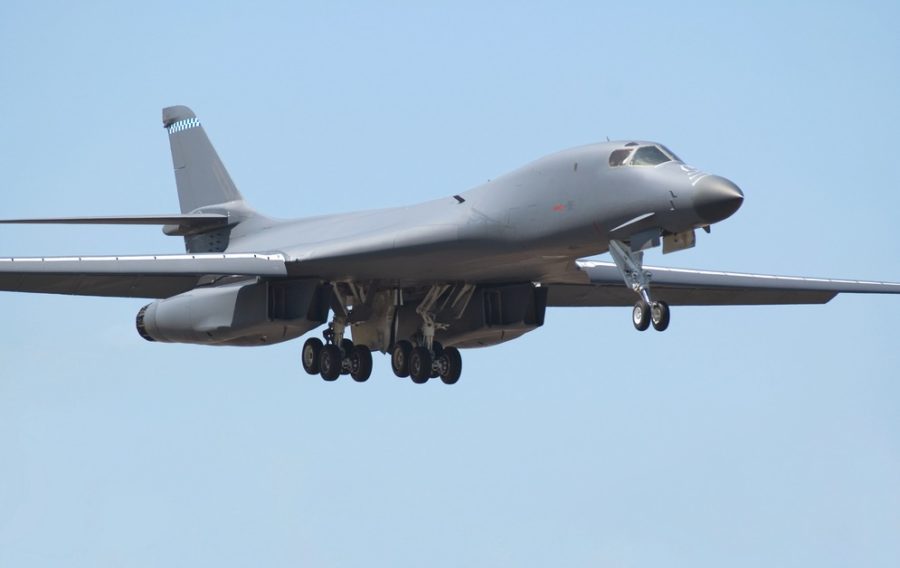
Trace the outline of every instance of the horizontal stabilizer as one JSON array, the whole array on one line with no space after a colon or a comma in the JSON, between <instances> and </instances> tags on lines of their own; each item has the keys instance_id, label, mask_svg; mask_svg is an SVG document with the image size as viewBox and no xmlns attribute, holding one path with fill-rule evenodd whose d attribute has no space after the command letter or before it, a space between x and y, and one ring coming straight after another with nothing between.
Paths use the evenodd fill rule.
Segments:
<instances>
[{"instance_id":1,"label":"horizontal stabilizer","mask_svg":"<svg viewBox=\"0 0 900 568\"><path fill-rule=\"evenodd\" d=\"M229 215L209 213L203 214L140 215L73 217L10 219L0 219L0 224L87 224L110 225L167 225L165 232L171 235L184 235L197 233L227 226L229 222Z\"/></svg>"}]
</instances>

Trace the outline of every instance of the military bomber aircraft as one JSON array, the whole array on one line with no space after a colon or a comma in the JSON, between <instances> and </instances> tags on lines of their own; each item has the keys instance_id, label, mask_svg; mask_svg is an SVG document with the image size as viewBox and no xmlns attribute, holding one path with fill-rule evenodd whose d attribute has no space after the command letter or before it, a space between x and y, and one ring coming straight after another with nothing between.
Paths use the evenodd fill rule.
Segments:
<instances>
[{"instance_id":1,"label":"military bomber aircraft","mask_svg":"<svg viewBox=\"0 0 900 568\"><path fill-rule=\"evenodd\" d=\"M249 346L273 344L297 338L329 322L321 338L307 338L301 353L303 369L331 382L344 373L362 383L372 372L372 351L389 353L394 374L420 384L437 377L449 385L458 381L463 367L459 349L496 345L543 326L547 307L632 306L632 323L638 331L667 329L672 305L818 304L827 302L840 293L900 293L900 284L731 273L643 266L643 251L661 245L663 254L695 246L695 229L705 229L738 211L744 193L730 180L686 165L665 145L644 141L605 142L566 150L537 160L521 168L462 193L406 207L280 221L255 212L240 195L194 113L183 105L163 109L163 124L169 136L181 214L19 219L1 223L162 224L165 234L184 237L186 254L20 258L0 258L0 290L10 291L155 299L136 314L137 332L147 341ZM578 260L609 251L613 262Z\"/></svg>"}]
</instances>

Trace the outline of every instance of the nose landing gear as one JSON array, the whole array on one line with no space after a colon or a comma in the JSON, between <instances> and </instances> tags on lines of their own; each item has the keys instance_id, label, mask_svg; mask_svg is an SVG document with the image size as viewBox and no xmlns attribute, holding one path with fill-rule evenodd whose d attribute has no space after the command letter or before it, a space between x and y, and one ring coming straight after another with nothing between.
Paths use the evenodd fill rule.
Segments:
<instances>
[{"instance_id":1,"label":"nose landing gear","mask_svg":"<svg viewBox=\"0 0 900 568\"><path fill-rule=\"evenodd\" d=\"M640 296L640 300L635 303L632 314L632 322L637 331L646 331L651 325L658 331L663 331L668 328L670 321L670 309L666 302L652 300L650 289L651 274L643 269L643 251L632 251L629 245L617 240L611 240L609 244L609 250L626 285Z\"/></svg>"},{"instance_id":2,"label":"nose landing gear","mask_svg":"<svg viewBox=\"0 0 900 568\"><path fill-rule=\"evenodd\" d=\"M670 312L668 304L662 301L656 301L649 305L642 300L635 303L633 310L633 323L635 328L639 331L646 331L651 325L658 331L663 331L668 327L670 319Z\"/></svg>"}]
</instances>

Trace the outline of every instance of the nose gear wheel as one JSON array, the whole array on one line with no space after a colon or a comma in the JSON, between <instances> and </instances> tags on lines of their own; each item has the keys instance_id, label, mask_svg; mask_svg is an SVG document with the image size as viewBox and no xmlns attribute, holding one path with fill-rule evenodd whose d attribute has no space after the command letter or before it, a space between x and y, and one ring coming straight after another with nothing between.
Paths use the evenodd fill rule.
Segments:
<instances>
[{"instance_id":1,"label":"nose gear wheel","mask_svg":"<svg viewBox=\"0 0 900 568\"><path fill-rule=\"evenodd\" d=\"M646 331L650 325L651 313L650 306L641 300L635 303L633 310L633 314L632 319L634 327L639 331Z\"/></svg>"},{"instance_id":2,"label":"nose gear wheel","mask_svg":"<svg viewBox=\"0 0 900 568\"><path fill-rule=\"evenodd\" d=\"M670 313L668 303L661 301L652 303L650 317L653 327L658 331L663 331L667 329L670 319Z\"/></svg>"}]
</instances>

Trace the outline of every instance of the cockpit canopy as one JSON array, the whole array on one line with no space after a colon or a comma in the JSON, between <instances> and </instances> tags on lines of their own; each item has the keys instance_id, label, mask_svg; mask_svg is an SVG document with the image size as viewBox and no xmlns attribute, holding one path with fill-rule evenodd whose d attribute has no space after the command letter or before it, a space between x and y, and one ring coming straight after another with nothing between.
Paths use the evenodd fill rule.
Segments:
<instances>
[{"instance_id":1,"label":"cockpit canopy","mask_svg":"<svg viewBox=\"0 0 900 568\"><path fill-rule=\"evenodd\" d=\"M628 143L625 148L615 150L610 154L609 163L610 167L629 166L656 166L671 161L681 162L681 160L672 152L665 147L657 144L647 145L639 145L636 143Z\"/></svg>"}]
</instances>

